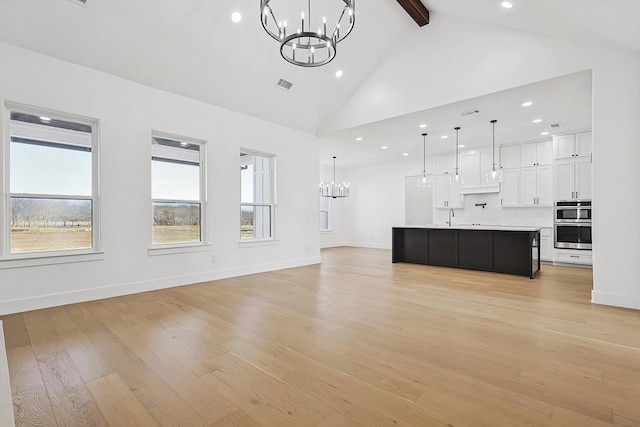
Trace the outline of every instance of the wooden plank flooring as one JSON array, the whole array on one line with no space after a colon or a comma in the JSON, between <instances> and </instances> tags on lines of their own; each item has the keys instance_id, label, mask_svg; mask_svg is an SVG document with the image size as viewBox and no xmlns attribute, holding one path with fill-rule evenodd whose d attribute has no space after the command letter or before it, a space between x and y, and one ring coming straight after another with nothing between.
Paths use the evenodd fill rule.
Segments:
<instances>
[{"instance_id":1,"label":"wooden plank flooring","mask_svg":"<svg viewBox=\"0 0 640 427\"><path fill-rule=\"evenodd\" d=\"M591 270L543 265L542 274L535 280L513 276L406 264L391 264L389 251L351 248L324 249L321 264L24 313L3 317L16 426L330 426L640 426L640 312L590 304Z\"/></svg>"}]
</instances>

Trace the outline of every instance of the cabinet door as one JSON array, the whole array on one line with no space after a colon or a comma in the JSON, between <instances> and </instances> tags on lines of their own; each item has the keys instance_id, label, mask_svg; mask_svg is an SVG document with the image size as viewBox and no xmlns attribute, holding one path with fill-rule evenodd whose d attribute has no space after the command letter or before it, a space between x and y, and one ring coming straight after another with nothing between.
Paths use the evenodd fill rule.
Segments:
<instances>
[{"instance_id":1,"label":"cabinet door","mask_svg":"<svg viewBox=\"0 0 640 427\"><path fill-rule=\"evenodd\" d=\"M500 146L500 167L504 169L508 169L515 168L519 167L519 145L512 145L508 146Z\"/></svg>"},{"instance_id":2,"label":"cabinet door","mask_svg":"<svg viewBox=\"0 0 640 427\"><path fill-rule=\"evenodd\" d=\"M449 175L436 175L433 184L434 203L434 207L439 208L446 207L447 195L447 190L449 179Z\"/></svg>"},{"instance_id":3,"label":"cabinet door","mask_svg":"<svg viewBox=\"0 0 640 427\"><path fill-rule=\"evenodd\" d=\"M537 142L536 149L537 163L539 166L548 165L552 165L553 159L553 144L552 139L548 141Z\"/></svg>"},{"instance_id":4,"label":"cabinet door","mask_svg":"<svg viewBox=\"0 0 640 427\"><path fill-rule=\"evenodd\" d=\"M555 198L559 200L565 200L572 199L574 195L574 174L573 170L574 162L571 158L556 161L555 168Z\"/></svg>"},{"instance_id":5,"label":"cabinet door","mask_svg":"<svg viewBox=\"0 0 640 427\"><path fill-rule=\"evenodd\" d=\"M544 261L553 261L554 257L553 248L553 228L542 228L540 235L540 259Z\"/></svg>"},{"instance_id":6,"label":"cabinet door","mask_svg":"<svg viewBox=\"0 0 640 427\"><path fill-rule=\"evenodd\" d=\"M474 154L465 154L460 157L460 172L464 174L464 187L471 187L480 186L482 182L480 178L481 173L480 164L480 156L479 152Z\"/></svg>"},{"instance_id":7,"label":"cabinet door","mask_svg":"<svg viewBox=\"0 0 640 427\"><path fill-rule=\"evenodd\" d=\"M434 158L434 175L441 175L445 174L449 172L448 168L447 155L442 155L444 156L438 156Z\"/></svg>"},{"instance_id":8,"label":"cabinet door","mask_svg":"<svg viewBox=\"0 0 640 427\"><path fill-rule=\"evenodd\" d=\"M590 156L592 152L592 132L582 132L584 133L579 133L575 135L575 154L578 156Z\"/></svg>"},{"instance_id":9,"label":"cabinet door","mask_svg":"<svg viewBox=\"0 0 640 427\"><path fill-rule=\"evenodd\" d=\"M452 208L461 208L462 206L461 185L457 183L453 180L448 184L447 193L447 207Z\"/></svg>"},{"instance_id":10,"label":"cabinet door","mask_svg":"<svg viewBox=\"0 0 640 427\"><path fill-rule=\"evenodd\" d=\"M520 173L520 205L527 206L532 206L536 204L537 192L537 174L536 167L530 167L526 168L521 168Z\"/></svg>"},{"instance_id":11,"label":"cabinet door","mask_svg":"<svg viewBox=\"0 0 640 427\"><path fill-rule=\"evenodd\" d=\"M592 166L590 157L579 157L574 160L574 187L575 191L574 195L576 199L592 199Z\"/></svg>"},{"instance_id":12,"label":"cabinet door","mask_svg":"<svg viewBox=\"0 0 640 427\"><path fill-rule=\"evenodd\" d=\"M555 154L555 159L560 159L571 158L575 152L574 148L575 134L567 135L559 136L554 138Z\"/></svg>"},{"instance_id":13,"label":"cabinet door","mask_svg":"<svg viewBox=\"0 0 640 427\"><path fill-rule=\"evenodd\" d=\"M552 172L552 166L539 166L535 169L537 169L537 206L553 206L553 195Z\"/></svg>"},{"instance_id":14,"label":"cabinet door","mask_svg":"<svg viewBox=\"0 0 640 427\"><path fill-rule=\"evenodd\" d=\"M503 179L500 185L501 206L517 206L519 202L518 192L519 188L519 179L518 169L502 169Z\"/></svg>"},{"instance_id":15,"label":"cabinet door","mask_svg":"<svg viewBox=\"0 0 640 427\"><path fill-rule=\"evenodd\" d=\"M535 143L530 143L522 144L520 148L520 167L529 167L537 165L537 143L533 142Z\"/></svg>"}]
</instances>

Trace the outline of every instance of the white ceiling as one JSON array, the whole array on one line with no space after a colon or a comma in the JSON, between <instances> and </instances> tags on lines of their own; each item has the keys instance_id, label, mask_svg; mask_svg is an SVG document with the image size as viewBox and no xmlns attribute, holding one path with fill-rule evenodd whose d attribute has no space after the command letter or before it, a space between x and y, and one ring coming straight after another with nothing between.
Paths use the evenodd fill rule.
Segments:
<instances>
[{"instance_id":1,"label":"white ceiling","mask_svg":"<svg viewBox=\"0 0 640 427\"><path fill-rule=\"evenodd\" d=\"M395 0L362 0L357 2L357 22L353 33L339 45L337 58L327 66L311 69L290 65L280 57L277 43L265 34L259 22L258 0L88 0L86 8L67 0L0 0L0 40L41 53L293 128L322 136L322 124L344 105L358 87L404 36L418 28ZM394 150L413 153L421 144L419 122L430 121L429 138L450 129L456 124L462 125L461 144L485 143L491 117L499 119L495 134L506 139L531 139L539 128L522 125L523 135L518 135L509 129L509 124L525 123L534 112L547 121L561 121L567 131L574 126L587 127L587 112L564 103L560 86L571 84L577 98L590 100L590 91L585 91L590 75L570 77L560 85L549 81L536 89L535 105L525 112L511 106L528 92L524 88L428 111L323 136L322 156L334 151L331 144L354 137L356 133L368 136L360 154L351 147L359 161L389 161L377 153L366 160L371 145L387 141L391 151L392 142L396 143ZM422 0L431 12L432 22L443 16L563 38L629 51L640 54L640 26L635 22L640 13L640 0L512 0L513 10L500 8L500 0ZM481 109L481 114L458 121L456 115L470 107ZM288 93L274 86L281 77L294 84ZM232 24L230 17L235 10L244 15L240 24ZM337 79L334 74L337 69L344 70L343 78ZM278 0L290 4L302 0ZM434 141L432 151L441 151ZM323 3L337 0L317 0Z\"/></svg>"}]
</instances>

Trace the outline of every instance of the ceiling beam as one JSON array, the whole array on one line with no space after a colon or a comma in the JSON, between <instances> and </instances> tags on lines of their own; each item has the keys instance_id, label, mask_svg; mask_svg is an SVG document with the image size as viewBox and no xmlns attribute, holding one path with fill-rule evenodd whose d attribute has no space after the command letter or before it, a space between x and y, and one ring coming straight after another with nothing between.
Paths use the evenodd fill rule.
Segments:
<instances>
[{"instance_id":1,"label":"ceiling beam","mask_svg":"<svg viewBox=\"0 0 640 427\"><path fill-rule=\"evenodd\" d=\"M417 24L417 25L421 27L429 23L429 12L420 0L396 0L405 10Z\"/></svg>"}]
</instances>

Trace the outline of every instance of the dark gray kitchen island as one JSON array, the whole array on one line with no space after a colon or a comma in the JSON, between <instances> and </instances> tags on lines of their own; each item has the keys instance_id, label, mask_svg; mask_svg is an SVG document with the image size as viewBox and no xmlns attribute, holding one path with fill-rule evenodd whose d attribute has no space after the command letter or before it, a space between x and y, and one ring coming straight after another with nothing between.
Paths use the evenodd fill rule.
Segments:
<instances>
[{"instance_id":1,"label":"dark gray kitchen island","mask_svg":"<svg viewBox=\"0 0 640 427\"><path fill-rule=\"evenodd\" d=\"M482 226L457 226L427 225L425 226L405 226L392 228L392 263L402 262L486 271L526 276L532 279L540 272L540 228L530 227Z\"/></svg>"}]
</instances>

